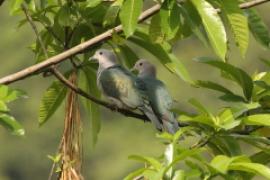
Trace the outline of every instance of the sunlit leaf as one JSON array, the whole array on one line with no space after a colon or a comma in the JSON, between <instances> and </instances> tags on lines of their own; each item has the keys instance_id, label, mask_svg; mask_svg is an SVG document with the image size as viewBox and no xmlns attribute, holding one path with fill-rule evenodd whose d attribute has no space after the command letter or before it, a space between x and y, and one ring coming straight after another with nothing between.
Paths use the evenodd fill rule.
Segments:
<instances>
[{"instance_id":1,"label":"sunlit leaf","mask_svg":"<svg viewBox=\"0 0 270 180\"><path fill-rule=\"evenodd\" d=\"M141 168L137 170L128 174L124 179L125 180L134 180L134 178L138 177L140 175L144 172L146 168Z\"/></svg>"},{"instance_id":2,"label":"sunlit leaf","mask_svg":"<svg viewBox=\"0 0 270 180\"><path fill-rule=\"evenodd\" d=\"M21 136L25 134L25 131L19 122L14 119L13 117L6 114L0 114L0 124L4 126L6 128L12 132L12 134L16 135Z\"/></svg>"},{"instance_id":3,"label":"sunlit leaf","mask_svg":"<svg viewBox=\"0 0 270 180\"><path fill-rule=\"evenodd\" d=\"M16 14L19 10L20 12L21 6L21 4L25 1L23 0L13 0L11 1L10 10L10 14L12 15Z\"/></svg>"},{"instance_id":4,"label":"sunlit leaf","mask_svg":"<svg viewBox=\"0 0 270 180\"><path fill-rule=\"evenodd\" d=\"M243 118L243 122L248 125L255 125L270 126L270 114L255 114L257 115L253 115L247 116Z\"/></svg>"},{"instance_id":5,"label":"sunlit leaf","mask_svg":"<svg viewBox=\"0 0 270 180\"><path fill-rule=\"evenodd\" d=\"M219 156L215 156L215 158L211 161L210 165L215 169L220 172L224 174L226 174L228 170L229 166L233 160L233 159L228 157L224 155L217 155Z\"/></svg>"},{"instance_id":6,"label":"sunlit leaf","mask_svg":"<svg viewBox=\"0 0 270 180\"><path fill-rule=\"evenodd\" d=\"M227 40L225 28L216 10L211 4L204 0L191 0L191 1L197 10L200 15L205 29L208 35L210 42L216 53L220 58L224 60L226 55L227 49Z\"/></svg>"},{"instance_id":7,"label":"sunlit leaf","mask_svg":"<svg viewBox=\"0 0 270 180\"><path fill-rule=\"evenodd\" d=\"M236 163L231 163L229 167L230 170L236 170L249 172L261 175L268 179L270 179L270 170L267 166L261 165L263 164L254 163L242 162L244 163L238 162L234 162Z\"/></svg>"},{"instance_id":8,"label":"sunlit leaf","mask_svg":"<svg viewBox=\"0 0 270 180\"><path fill-rule=\"evenodd\" d=\"M202 22L200 16L190 1L186 1L188 2L184 3L183 7L181 6L180 5L181 13L186 21L186 22L185 26L189 26L190 29L198 38L205 46L205 47L209 47L210 45L207 37L205 32L204 31L201 27L202 26ZM181 27L184 28L186 27Z\"/></svg>"},{"instance_id":9,"label":"sunlit leaf","mask_svg":"<svg viewBox=\"0 0 270 180\"><path fill-rule=\"evenodd\" d=\"M173 180L186 180L186 178L185 171L183 170L177 170L177 172L176 170L172 179Z\"/></svg>"},{"instance_id":10,"label":"sunlit leaf","mask_svg":"<svg viewBox=\"0 0 270 180\"><path fill-rule=\"evenodd\" d=\"M148 163L148 164L153 166L156 170L160 170L162 166L160 162L154 158L145 156L135 155L130 155L129 158L130 159L139 161Z\"/></svg>"},{"instance_id":11,"label":"sunlit leaf","mask_svg":"<svg viewBox=\"0 0 270 180\"><path fill-rule=\"evenodd\" d=\"M101 3L103 1L101 0L87 0L86 3L86 7L95 7Z\"/></svg>"},{"instance_id":12,"label":"sunlit leaf","mask_svg":"<svg viewBox=\"0 0 270 180\"><path fill-rule=\"evenodd\" d=\"M128 37L133 34L136 28L137 24L138 18L142 10L143 2L142 0L125 0L123 4L120 13L120 19L122 23L124 32L126 37Z\"/></svg>"},{"instance_id":13,"label":"sunlit leaf","mask_svg":"<svg viewBox=\"0 0 270 180\"><path fill-rule=\"evenodd\" d=\"M1 100L0 101L0 112L8 112L9 110L5 102Z\"/></svg>"},{"instance_id":14,"label":"sunlit leaf","mask_svg":"<svg viewBox=\"0 0 270 180\"><path fill-rule=\"evenodd\" d=\"M249 41L249 31L247 18L243 13L239 6L238 2L235 0L221 0L222 10L224 10L225 14L228 19L228 21L232 30L236 43L240 49L242 56L244 57L246 53Z\"/></svg>"}]
</instances>

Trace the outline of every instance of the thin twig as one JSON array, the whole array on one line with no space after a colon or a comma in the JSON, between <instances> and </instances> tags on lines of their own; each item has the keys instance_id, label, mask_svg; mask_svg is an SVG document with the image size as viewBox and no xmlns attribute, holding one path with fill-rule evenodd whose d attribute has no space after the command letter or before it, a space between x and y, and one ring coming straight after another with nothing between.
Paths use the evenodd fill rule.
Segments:
<instances>
[{"instance_id":1,"label":"thin twig","mask_svg":"<svg viewBox=\"0 0 270 180\"><path fill-rule=\"evenodd\" d=\"M21 6L22 10L23 10L26 17L33 30L34 31L36 36L39 43L46 58L47 60L49 57L47 51L43 42L40 36L37 28L32 18L29 14L27 7L25 3L22 3Z\"/></svg>"}]
</instances>

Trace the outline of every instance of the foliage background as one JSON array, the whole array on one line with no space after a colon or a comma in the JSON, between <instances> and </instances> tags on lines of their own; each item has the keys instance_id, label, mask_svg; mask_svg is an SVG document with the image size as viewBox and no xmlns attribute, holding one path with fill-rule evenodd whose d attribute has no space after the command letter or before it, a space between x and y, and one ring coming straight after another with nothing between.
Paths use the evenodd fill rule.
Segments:
<instances>
[{"instance_id":1,"label":"foliage background","mask_svg":"<svg viewBox=\"0 0 270 180\"><path fill-rule=\"evenodd\" d=\"M38 107L43 93L53 78L44 79L40 76L36 76L17 83L12 86L27 90L29 97L28 99L21 99L16 104L11 104L12 112L17 119L21 121L26 130L26 136L19 138L11 135L0 126L0 180L5 180L42 179L46 179L49 173L51 162L47 157L48 154L55 154L62 131L63 119L63 108L56 113L48 123L41 127L38 127ZM130 119L109 111L102 109L102 128L100 133L99 140L95 148L91 147L89 128L89 122L84 118L84 174L86 179L116 180L121 179L129 172L140 166L133 161L127 159L128 155L133 154L142 154L152 156L159 156L165 147L155 137L156 132L152 127L150 123L144 123L134 119ZM17 17L9 16L7 2L0 9L0 21L1 25L0 42L0 57L1 61L0 72L0 77L16 71L33 63L33 56L30 50L26 48L34 38L32 31L28 25L24 26L19 30L16 27ZM217 92L193 88L174 75L170 73L163 67L149 54L145 54L141 53L141 57L149 59L158 66L158 77L165 82L174 98L178 101L181 107L190 112L191 110L186 102L190 97L194 97L208 106L210 110L215 111L218 107L222 106L221 101L217 100ZM191 74L193 79L218 79L218 73L211 68L202 64L192 61L192 57L205 56L213 54L211 50L207 49L195 38L189 38L176 44L174 48L175 54L182 59ZM236 53L232 53L231 63L241 67L251 74L257 70L267 70L264 64L259 61L259 57L264 57L269 59L270 53L265 51L252 38L245 61ZM270 5L266 3L262 6L258 7L260 14L266 23L270 29L270 18L269 13Z\"/></svg>"}]
</instances>

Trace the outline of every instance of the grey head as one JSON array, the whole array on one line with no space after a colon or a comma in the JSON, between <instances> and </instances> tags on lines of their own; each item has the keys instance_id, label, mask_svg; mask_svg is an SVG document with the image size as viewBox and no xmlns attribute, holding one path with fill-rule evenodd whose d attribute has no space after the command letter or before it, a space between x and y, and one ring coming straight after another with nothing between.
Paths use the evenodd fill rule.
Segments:
<instances>
[{"instance_id":1,"label":"grey head","mask_svg":"<svg viewBox=\"0 0 270 180\"><path fill-rule=\"evenodd\" d=\"M132 69L133 70L137 70L138 72L138 77L147 77L156 78L156 70L155 66L148 61L144 59L141 59L137 61Z\"/></svg>"},{"instance_id":2,"label":"grey head","mask_svg":"<svg viewBox=\"0 0 270 180\"><path fill-rule=\"evenodd\" d=\"M115 55L112 51L105 49L100 49L95 52L95 54L89 59L91 60L93 59L98 61L99 65L99 69L106 69L117 64L118 64L117 59Z\"/></svg>"}]
</instances>

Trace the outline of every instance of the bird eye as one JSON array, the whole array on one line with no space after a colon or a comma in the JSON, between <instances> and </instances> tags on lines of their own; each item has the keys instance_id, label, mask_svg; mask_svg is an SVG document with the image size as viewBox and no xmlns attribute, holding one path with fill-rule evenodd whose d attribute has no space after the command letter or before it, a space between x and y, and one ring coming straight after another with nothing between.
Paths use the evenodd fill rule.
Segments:
<instances>
[{"instance_id":1,"label":"bird eye","mask_svg":"<svg viewBox=\"0 0 270 180\"><path fill-rule=\"evenodd\" d=\"M141 66L144 64L142 62L138 64Z\"/></svg>"},{"instance_id":2,"label":"bird eye","mask_svg":"<svg viewBox=\"0 0 270 180\"><path fill-rule=\"evenodd\" d=\"M99 52L100 55L104 54L102 53L104 52Z\"/></svg>"}]
</instances>

